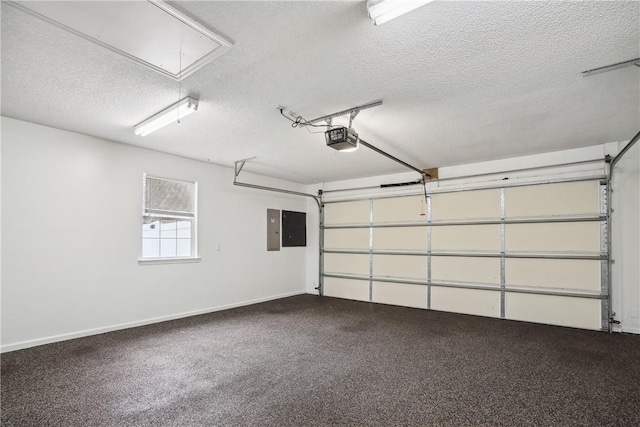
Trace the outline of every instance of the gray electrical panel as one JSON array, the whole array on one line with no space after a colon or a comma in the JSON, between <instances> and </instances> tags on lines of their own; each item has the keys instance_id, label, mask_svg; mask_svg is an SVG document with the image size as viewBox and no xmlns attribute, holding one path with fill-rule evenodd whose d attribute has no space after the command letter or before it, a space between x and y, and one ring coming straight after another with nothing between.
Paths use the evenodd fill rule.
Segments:
<instances>
[{"instance_id":1,"label":"gray electrical panel","mask_svg":"<svg viewBox=\"0 0 640 427\"><path fill-rule=\"evenodd\" d=\"M280 251L280 210L272 209L267 209L267 251Z\"/></svg>"}]
</instances>

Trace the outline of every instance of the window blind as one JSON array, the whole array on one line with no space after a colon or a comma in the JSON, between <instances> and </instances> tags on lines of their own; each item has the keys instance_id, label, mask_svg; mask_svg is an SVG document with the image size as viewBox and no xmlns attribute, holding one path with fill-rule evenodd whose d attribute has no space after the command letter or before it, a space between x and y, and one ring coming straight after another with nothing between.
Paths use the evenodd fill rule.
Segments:
<instances>
[{"instance_id":1,"label":"window blind","mask_svg":"<svg viewBox=\"0 0 640 427\"><path fill-rule=\"evenodd\" d=\"M191 182L178 181L156 178L145 176L144 215L164 215L169 214L193 217L195 216L196 184Z\"/></svg>"}]
</instances>

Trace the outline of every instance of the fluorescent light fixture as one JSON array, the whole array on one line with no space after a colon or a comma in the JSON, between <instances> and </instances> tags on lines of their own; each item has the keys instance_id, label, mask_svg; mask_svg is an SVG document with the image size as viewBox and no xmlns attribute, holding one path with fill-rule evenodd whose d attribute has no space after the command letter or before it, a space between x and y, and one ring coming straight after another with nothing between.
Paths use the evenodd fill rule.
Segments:
<instances>
[{"instance_id":1,"label":"fluorescent light fixture","mask_svg":"<svg viewBox=\"0 0 640 427\"><path fill-rule=\"evenodd\" d=\"M388 21L411 11L434 0L367 0L367 7L369 16L373 21L375 25L380 25Z\"/></svg>"},{"instance_id":2,"label":"fluorescent light fixture","mask_svg":"<svg viewBox=\"0 0 640 427\"><path fill-rule=\"evenodd\" d=\"M171 123L178 122L183 118L198 110L198 100L190 97L186 97L177 103L172 105L135 126L134 131L136 135L145 136Z\"/></svg>"}]
</instances>

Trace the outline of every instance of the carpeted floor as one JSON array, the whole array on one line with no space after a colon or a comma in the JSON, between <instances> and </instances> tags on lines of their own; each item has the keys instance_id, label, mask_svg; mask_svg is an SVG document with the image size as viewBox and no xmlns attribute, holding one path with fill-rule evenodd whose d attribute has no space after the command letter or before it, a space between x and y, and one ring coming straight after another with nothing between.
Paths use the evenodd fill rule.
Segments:
<instances>
[{"instance_id":1,"label":"carpeted floor","mask_svg":"<svg viewBox=\"0 0 640 427\"><path fill-rule=\"evenodd\" d=\"M640 336L594 332L304 295L231 310L12 352L1 355L2 426L299 426L312 425L395 426L404 425L615 426L640 426Z\"/></svg>"}]
</instances>

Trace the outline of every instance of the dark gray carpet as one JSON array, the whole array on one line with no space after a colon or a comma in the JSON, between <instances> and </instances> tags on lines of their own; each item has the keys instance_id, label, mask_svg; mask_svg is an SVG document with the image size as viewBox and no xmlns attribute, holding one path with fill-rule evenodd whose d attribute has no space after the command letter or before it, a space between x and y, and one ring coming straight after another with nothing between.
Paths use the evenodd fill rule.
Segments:
<instances>
[{"instance_id":1,"label":"dark gray carpet","mask_svg":"<svg viewBox=\"0 0 640 427\"><path fill-rule=\"evenodd\" d=\"M7 353L1 357L2 423L6 426L163 426L448 425L640 426L640 336L594 332L303 295L242 308Z\"/></svg>"}]
</instances>

